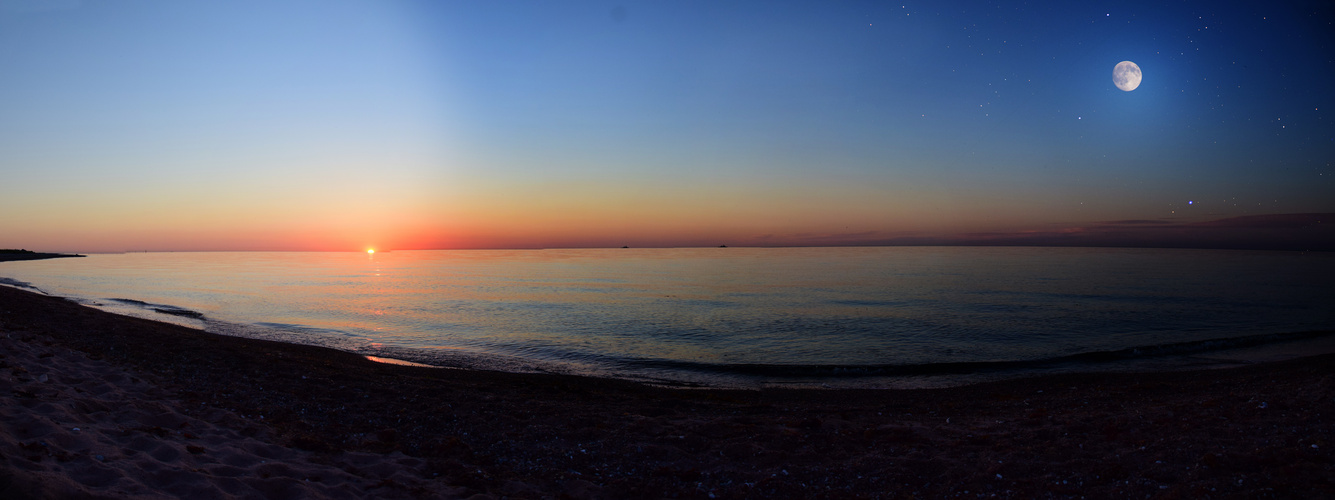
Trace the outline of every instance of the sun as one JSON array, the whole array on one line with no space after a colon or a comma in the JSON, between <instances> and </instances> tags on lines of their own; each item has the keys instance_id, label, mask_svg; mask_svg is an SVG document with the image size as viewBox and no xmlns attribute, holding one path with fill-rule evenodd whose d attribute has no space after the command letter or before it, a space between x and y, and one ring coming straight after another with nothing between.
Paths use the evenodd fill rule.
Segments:
<instances>
[{"instance_id":1,"label":"sun","mask_svg":"<svg viewBox=\"0 0 1335 500\"><path fill-rule=\"evenodd\" d=\"M376 250L372 248L368 248L366 251L366 253L371 254L375 254L376 252Z\"/></svg>"}]
</instances>

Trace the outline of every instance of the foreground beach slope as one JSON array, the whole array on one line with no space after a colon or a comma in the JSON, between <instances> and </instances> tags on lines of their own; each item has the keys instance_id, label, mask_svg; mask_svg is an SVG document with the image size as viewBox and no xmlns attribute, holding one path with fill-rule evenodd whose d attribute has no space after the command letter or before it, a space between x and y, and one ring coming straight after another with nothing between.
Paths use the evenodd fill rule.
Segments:
<instances>
[{"instance_id":1,"label":"foreground beach slope","mask_svg":"<svg viewBox=\"0 0 1335 500\"><path fill-rule=\"evenodd\" d=\"M613 380L392 366L329 349L219 336L161 323L112 315L53 297L0 286L0 498L470 498L664 498L940 497L954 495L1011 497L1335 497L1335 368L1335 357L1325 356L1226 370L1148 374L1063 375L947 389L900 391L761 391L669 390Z\"/></svg>"}]
</instances>

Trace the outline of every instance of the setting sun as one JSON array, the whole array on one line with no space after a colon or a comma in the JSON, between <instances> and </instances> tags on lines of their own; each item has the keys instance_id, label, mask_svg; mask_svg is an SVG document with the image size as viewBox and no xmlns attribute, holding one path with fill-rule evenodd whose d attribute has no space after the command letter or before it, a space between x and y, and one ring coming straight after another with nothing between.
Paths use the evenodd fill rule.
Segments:
<instances>
[{"instance_id":1,"label":"setting sun","mask_svg":"<svg viewBox=\"0 0 1335 500\"><path fill-rule=\"evenodd\" d=\"M373 254L376 252L375 249L371 248L372 249L368 249L365 251L369 254Z\"/></svg>"}]
</instances>

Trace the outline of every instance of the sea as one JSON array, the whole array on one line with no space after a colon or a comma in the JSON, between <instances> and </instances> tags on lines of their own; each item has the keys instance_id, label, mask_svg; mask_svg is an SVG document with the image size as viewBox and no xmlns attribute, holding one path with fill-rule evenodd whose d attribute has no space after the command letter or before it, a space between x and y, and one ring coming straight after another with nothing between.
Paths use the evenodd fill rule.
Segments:
<instances>
[{"instance_id":1,"label":"sea","mask_svg":"<svg viewBox=\"0 0 1335 500\"><path fill-rule=\"evenodd\" d=\"M115 313L173 323L214 333L324 346L365 355L379 361L431 366L612 377L671 387L770 388L774 387L863 388L939 387L1038 374L1226 367L1335 350L1335 253L1216 250L1011 247L840 247L836 248L721 248L482 250L359 252L233 252L93 254L86 257L0 263L0 283L56 296Z\"/></svg>"}]
</instances>

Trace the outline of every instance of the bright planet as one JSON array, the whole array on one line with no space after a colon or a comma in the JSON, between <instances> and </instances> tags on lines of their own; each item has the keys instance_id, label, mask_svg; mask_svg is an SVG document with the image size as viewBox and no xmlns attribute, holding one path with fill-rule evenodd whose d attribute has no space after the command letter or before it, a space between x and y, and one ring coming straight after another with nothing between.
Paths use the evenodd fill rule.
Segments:
<instances>
[{"instance_id":1,"label":"bright planet","mask_svg":"<svg viewBox=\"0 0 1335 500\"><path fill-rule=\"evenodd\" d=\"M1141 70L1138 65L1130 61L1122 61L1115 66L1113 73L1113 80L1115 85L1121 90L1129 92L1137 88L1141 82L1142 78Z\"/></svg>"}]
</instances>

